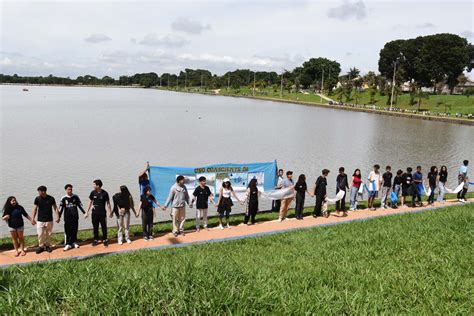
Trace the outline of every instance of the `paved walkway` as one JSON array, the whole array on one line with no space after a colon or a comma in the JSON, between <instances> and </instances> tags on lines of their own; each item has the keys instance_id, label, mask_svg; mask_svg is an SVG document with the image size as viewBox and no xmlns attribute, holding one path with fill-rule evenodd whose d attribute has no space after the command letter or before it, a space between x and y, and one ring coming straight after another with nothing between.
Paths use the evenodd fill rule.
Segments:
<instances>
[{"instance_id":1,"label":"paved walkway","mask_svg":"<svg viewBox=\"0 0 474 316\"><path fill-rule=\"evenodd\" d=\"M194 244L211 242L215 242L260 236L320 226L324 226L391 215L416 212L461 204L456 201L448 201L442 205L437 203L433 206L428 207L408 208L403 207L396 209L378 209L375 211L363 210L359 210L355 212L349 212L348 217L343 217L333 212L329 218L320 217L316 218L309 216L304 218L304 220L288 219L282 222L272 221L263 222L248 226L243 224L222 230L217 228L213 228L209 230L202 230L199 232L191 231L182 236L174 237L171 233L161 234L151 241L146 241L140 238L135 240L130 244L126 243L122 245L117 244L115 240L106 248L101 244L94 247L89 243L84 244L78 249L74 249L64 252L62 246L57 246L52 253L43 252L42 254L35 254L36 248L27 249L27 256L14 257L14 250L4 252L0 253L0 267L6 267L10 265L62 260L67 259L83 259L95 256L133 251L143 249L159 249L171 247L179 247ZM473 203L474 199L470 199L468 202Z\"/></svg>"}]
</instances>

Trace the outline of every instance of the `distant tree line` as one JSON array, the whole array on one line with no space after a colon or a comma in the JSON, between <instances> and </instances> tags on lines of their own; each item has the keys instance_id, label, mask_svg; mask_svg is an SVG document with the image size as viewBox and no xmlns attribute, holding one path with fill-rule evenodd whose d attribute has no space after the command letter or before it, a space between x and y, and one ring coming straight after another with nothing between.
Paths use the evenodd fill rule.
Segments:
<instances>
[{"instance_id":1,"label":"distant tree line","mask_svg":"<svg viewBox=\"0 0 474 316\"><path fill-rule=\"evenodd\" d=\"M396 40L386 43L380 52L378 66L380 74L369 72L362 77L358 68L352 68L342 76L340 64L336 61L320 57L310 59L292 70L283 70L278 73L274 71L254 71L247 69L239 69L218 75L204 69L185 69L176 74L166 73L140 73L130 76L123 75L117 79L107 76L100 78L90 75L80 76L75 79L54 76L36 77L0 74L0 83L56 84L65 85L116 85L127 86L134 85L146 87L158 86L172 88L201 87L205 89L234 88L247 87L261 89L271 87L276 91L281 89L289 92L307 89L326 92L341 101L358 101L359 93L363 86L370 91L371 102L375 100L376 94L391 95L393 76L395 70L394 104L400 91L400 85L404 82L410 82L412 101L416 98L420 101L424 94L421 90L422 87L432 87L436 93L446 83L451 90L462 80L467 80L463 72L472 70L474 61L474 46L464 38L457 35L444 33L403 40ZM389 97L387 103L391 103Z\"/></svg>"}]
</instances>

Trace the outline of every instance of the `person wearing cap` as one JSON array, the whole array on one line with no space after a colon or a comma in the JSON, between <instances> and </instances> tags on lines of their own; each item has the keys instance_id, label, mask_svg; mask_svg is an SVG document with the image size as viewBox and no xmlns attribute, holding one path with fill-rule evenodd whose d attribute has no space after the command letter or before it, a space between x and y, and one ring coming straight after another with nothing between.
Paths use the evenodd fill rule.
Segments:
<instances>
[{"instance_id":1,"label":"person wearing cap","mask_svg":"<svg viewBox=\"0 0 474 316\"><path fill-rule=\"evenodd\" d=\"M190 201L188 192L184 184L185 180L184 176L180 175L176 178L176 183L170 189L169 195L164 205L163 210L166 210L169 205L172 204L172 215L173 229L172 234L176 237L180 234L184 236L184 224L185 220L186 204L190 205Z\"/></svg>"},{"instance_id":2,"label":"person wearing cap","mask_svg":"<svg viewBox=\"0 0 474 316\"><path fill-rule=\"evenodd\" d=\"M287 194L281 201L281 205L279 215L279 220L277 221L281 222L286 219L288 209L290 205L293 200L294 196L293 191L291 194ZM294 188L294 183L292 178L293 174L293 172L291 171L287 171L286 175L286 179L283 180L281 186L282 184L282 189Z\"/></svg>"},{"instance_id":3,"label":"person wearing cap","mask_svg":"<svg viewBox=\"0 0 474 316\"><path fill-rule=\"evenodd\" d=\"M219 194L219 198L216 207L218 208L218 212L219 228L224 229L223 219L225 216L226 222L225 226L230 229L229 220L230 214L233 203L231 197L232 195L238 201L242 204L243 203L237 196L234 191L228 178L225 178L220 189Z\"/></svg>"}]
</instances>

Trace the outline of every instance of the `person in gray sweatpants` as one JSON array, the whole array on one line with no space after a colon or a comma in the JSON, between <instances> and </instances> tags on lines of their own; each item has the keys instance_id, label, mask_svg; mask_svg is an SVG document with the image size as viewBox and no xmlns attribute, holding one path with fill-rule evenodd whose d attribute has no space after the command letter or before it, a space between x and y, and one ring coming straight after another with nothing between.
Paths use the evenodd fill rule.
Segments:
<instances>
[{"instance_id":1,"label":"person in gray sweatpants","mask_svg":"<svg viewBox=\"0 0 474 316\"><path fill-rule=\"evenodd\" d=\"M176 178L176 183L170 189L169 195L164 205L163 210L166 210L170 203L172 206L172 214L173 230L173 234L176 238L180 234L184 235L184 224L185 220L186 204L190 205L190 201L188 192L184 184L184 176L180 175Z\"/></svg>"}]
</instances>

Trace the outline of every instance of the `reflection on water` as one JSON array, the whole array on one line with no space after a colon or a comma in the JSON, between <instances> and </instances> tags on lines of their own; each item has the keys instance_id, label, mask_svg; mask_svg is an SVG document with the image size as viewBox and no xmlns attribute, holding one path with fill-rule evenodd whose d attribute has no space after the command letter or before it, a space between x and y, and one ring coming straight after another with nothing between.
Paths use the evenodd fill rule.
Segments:
<instances>
[{"instance_id":1,"label":"reflection on water","mask_svg":"<svg viewBox=\"0 0 474 316\"><path fill-rule=\"evenodd\" d=\"M239 163L277 160L280 167L307 175L310 188L323 167L330 169L329 188L335 187L336 170L343 165L349 175L356 168L362 168L363 176L367 176L373 164L391 165L394 170L420 164L426 169L433 165L447 164L450 172L450 182L455 181L457 167L463 159L474 158L474 127L409 119L248 99L197 95L141 89L99 88L30 87L29 92L23 92L21 86L1 86L1 163L0 202L3 203L8 195L15 195L27 210L31 209L37 186L44 184L58 201L63 194L63 185L73 183L76 193L86 202L92 179L99 178L103 180L105 189L112 195L123 184L127 185L138 199L137 175L148 160L153 165L195 166L231 162ZM91 227L88 220L80 222L80 228ZM0 234L5 235L8 227L2 222ZM169 215L159 211L159 219L169 219ZM34 233L33 227L26 225L27 233ZM61 231L64 225L58 224L54 230ZM262 201L262 209L268 207L269 203ZM188 219L193 217L192 209L188 214ZM116 225L111 218L108 225ZM307 204L313 203L308 197Z\"/></svg>"}]
</instances>

